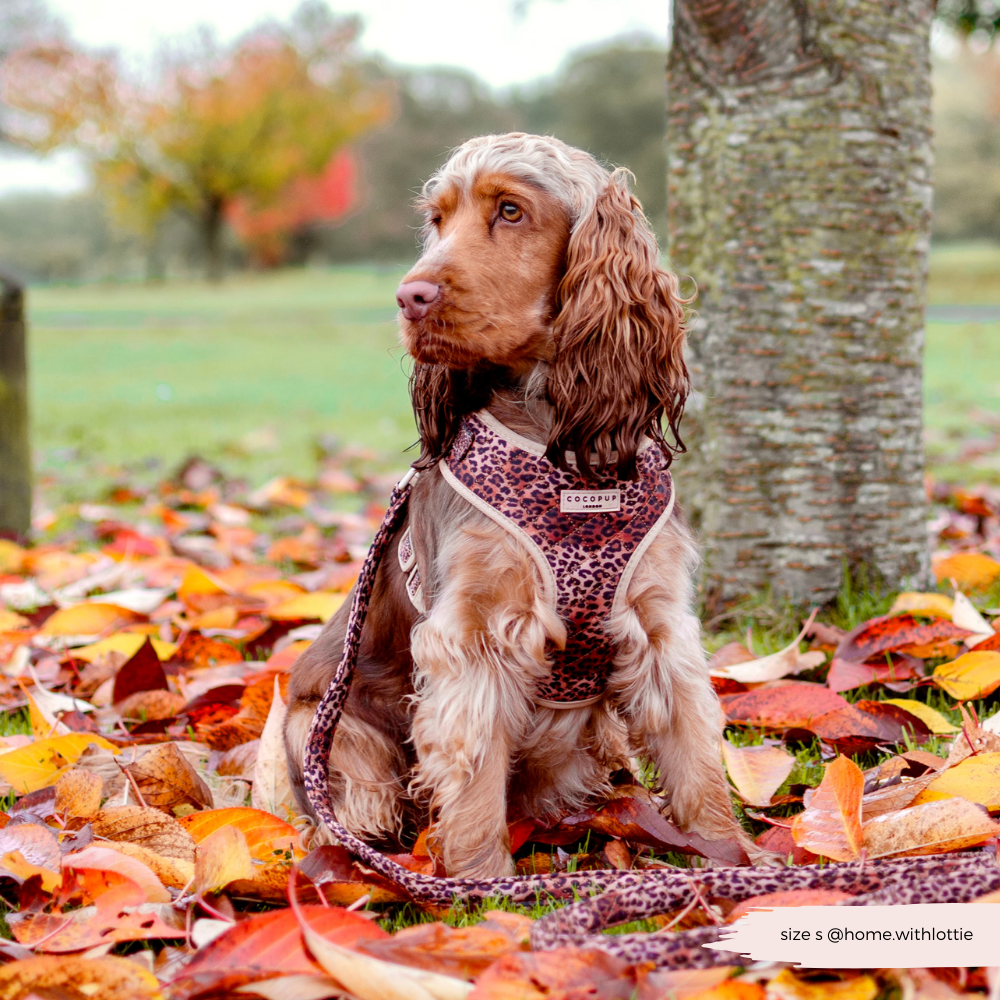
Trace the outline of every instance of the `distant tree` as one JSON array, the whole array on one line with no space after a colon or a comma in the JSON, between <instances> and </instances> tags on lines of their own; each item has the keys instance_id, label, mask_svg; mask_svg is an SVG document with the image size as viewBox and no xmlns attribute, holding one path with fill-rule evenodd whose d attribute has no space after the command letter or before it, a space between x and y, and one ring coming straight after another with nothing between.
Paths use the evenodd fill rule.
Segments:
<instances>
[{"instance_id":1,"label":"distant tree","mask_svg":"<svg viewBox=\"0 0 1000 1000\"><path fill-rule=\"evenodd\" d=\"M38 44L44 40L51 40L62 35L62 25L51 16L42 0L0 0L0 67L11 54L29 45ZM10 110L0 103L0 143L8 143L8 118Z\"/></svg>"},{"instance_id":2,"label":"distant tree","mask_svg":"<svg viewBox=\"0 0 1000 1000\"><path fill-rule=\"evenodd\" d=\"M938 20L956 29L964 35L980 32L992 40L1000 30L1000 4L993 0L937 0L935 15Z\"/></svg>"},{"instance_id":3,"label":"distant tree","mask_svg":"<svg viewBox=\"0 0 1000 1000\"><path fill-rule=\"evenodd\" d=\"M303 4L287 27L265 24L228 49L220 49L205 38L192 50L165 57L155 80L148 85L128 75L115 55L86 52L67 43L31 46L9 57L3 71L3 93L8 103L23 112L17 137L23 144L42 151L66 145L80 149L90 161L97 181L125 221L150 235L168 210L182 210L199 221L209 278L218 279L222 271L222 228L228 210L237 201L260 211L280 201L297 179L321 176L335 152L390 115L391 95L386 87L373 87L357 70L351 47L359 28L356 18L335 18L320 0Z\"/></svg>"}]
</instances>

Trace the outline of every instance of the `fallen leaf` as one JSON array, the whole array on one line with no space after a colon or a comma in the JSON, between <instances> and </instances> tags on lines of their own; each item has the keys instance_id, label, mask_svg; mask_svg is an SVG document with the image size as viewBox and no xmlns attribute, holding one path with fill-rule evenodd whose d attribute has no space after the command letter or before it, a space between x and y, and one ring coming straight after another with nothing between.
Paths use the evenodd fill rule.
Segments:
<instances>
[{"instance_id":1,"label":"fallen leaf","mask_svg":"<svg viewBox=\"0 0 1000 1000\"><path fill-rule=\"evenodd\" d=\"M16 574L20 572L25 560L26 551L10 539L0 538L0 574Z\"/></svg>"},{"instance_id":2,"label":"fallen leaf","mask_svg":"<svg viewBox=\"0 0 1000 1000\"><path fill-rule=\"evenodd\" d=\"M742 900L728 915L725 922L731 924L755 908L777 908L807 906L832 905L853 898L849 893L833 889L816 888L778 891Z\"/></svg>"},{"instance_id":3,"label":"fallen leaf","mask_svg":"<svg viewBox=\"0 0 1000 1000\"><path fill-rule=\"evenodd\" d=\"M275 621L317 620L325 623L331 618L345 601L347 595L343 593L332 593L319 591L296 596L264 612L268 618Z\"/></svg>"},{"instance_id":4,"label":"fallen leaf","mask_svg":"<svg viewBox=\"0 0 1000 1000\"><path fill-rule=\"evenodd\" d=\"M173 816L177 806L188 805L197 809L213 806L212 795L208 787L175 743L164 743L147 752L133 764L128 765L125 769L132 778L145 804Z\"/></svg>"},{"instance_id":5,"label":"fallen leaf","mask_svg":"<svg viewBox=\"0 0 1000 1000\"><path fill-rule=\"evenodd\" d=\"M905 652L908 647L928 644L942 640L950 640L966 637L970 632L945 619L938 619L930 623L922 624L911 614L879 616L864 622L845 636L835 652L835 657L851 662L862 662L894 652Z\"/></svg>"},{"instance_id":6,"label":"fallen leaf","mask_svg":"<svg viewBox=\"0 0 1000 1000\"><path fill-rule=\"evenodd\" d=\"M153 870L137 859L127 856L107 847L96 845L91 845L83 850L69 854L62 859L62 868L77 870L85 869L113 872L130 880L141 888L147 902L160 903L171 903L171 896Z\"/></svg>"},{"instance_id":7,"label":"fallen leaf","mask_svg":"<svg viewBox=\"0 0 1000 1000\"><path fill-rule=\"evenodd\" d=\"M170 719L180 713L186 703L186 699L180 694L166 690L147 690L137 692L127 697L115 705L115 709L122 720L128 723L142 723Z\"/></svg>"},{"instance_id":8,"label":"fallen leaf","mask_svg":"<svg viewBox=\"0 0 1000 1000\"><path fill-rule=\"evenodd\" d=\"M738 979L728 979L706 989L693 991L679 988L674 977L679 973L670 973L656 972L651 978L655 978L658 984L670 975L668 991L660 995L676 1000L766 1000L767 995L763 986L756 982L748 982ZM709 970L682 970L680 974L695 972L716 972L720 970L713 969ZM722 971L726 971L729 967L722 967Z\"/></svg>"},{"instance_id":9,"label":"fallen leaf","mask_svg":"<svg viewBox=\"0 0 1000 1000\"><path fill-rule=\"evenodd\" d=\"M834 657L827 674L827 685L834 693L849 690L868 684L895 684L922 677L921 662L915 657L895 654L896 662L890 663L865 663L854 661L849 661Z\"/></svg>"},{"instance_id":10,"label":"fallen leaf","mask_svg":"<svg viewBox=\"0 0 1000 1000\"><path fill-rule=\"evenodd\" d=\"M130 610L113 604L86 602L55 611L44 623L39 631L40 635L53 637L78 636L95 636L141 620L141 616Z\"/></svg>"},{"instance_id":11,"label":"fallen leaf","mask_svg":"<svg viewBox=\"0 0 1000 1000\"><path fill-rule=\"evenodd\" d=\"M756 658L744 644L738 641L731 641L712 654L708 661L708 669L711 674L730 666L754 661Z\"/></svg>"},{"instance_id":12,"label":"fallen leaf","mask_svg":"<svg viewBox=\"0 0 1000 1000\"><path fill-rule=\"evenodd\" d=\"M189 606L199 610L204 610L203 597L214 596L230 597L230 591L213 575L197 566L189 565L186 570L180 584L177 589L177 598Z\"/></svg>"},{"instance_id":13,"label":"fallen leaf","mask_svg":"<svg viewBox=\"0 0 1000 1000\"><path fill-rule=\"evenodd\" d=\"M259 980L237 988L235 993L248 993L256 997L262 997L266 1000L326 1000L326 998L340 998L344 996L342 989L336 981L329 976L321 974L294 974L279 976L263 980Z\"/></svg>"},{"instance_id":14,"label":"fallen leaf","mask_svg":"<svg viewBox=\"0 0 1000 1000\"><path fill-rule=\"evenodd\" d=\"M156 854L191 862L195 861L195 843L188 831L175 819L154 808L128 805L102 809L93 820L94 837L137 844Z\"/></svg>"},{"instance_id":15,"label":"fallen leaf","mask_svg":"<svg viewBox=\"0 0 1000 1000\"><path fill-rule=\"evenodd\" d=\"M130 959L108 956L96 958L86 958L78 956L53 956L45 955L0 966L0 1000L27 1000L31 997L45 995L71 998L82 997L96 997L102 1000L139 1000L146 997L156 1000L161 997L159 983L155 976Z\"/></svg>"},{"instance_id":16,"label":"fallen leaf","mask_svg":"<svg viewBox=\"0 0 1000 1000\"><path fill-rule=\"evenodd\" d=\"M925 724L931 733L945 735L957 732L958 728L951 723L940 713L924 703L911 699L904 699L885 699L885 703L894 705L900 708L919 719Z\"/></svg>"},{"instance_id":17,"label":"fallen leaf","mask_svg":"<svg viewBox=\"0 0 1000 1000\"><path fill-rule=\"evenodd\" d=\"M73 657L93 663L110 653L119 653L128 661L144 644L149 639L158 657L162 660L166 660L174 654L177 648L176 644L132 632L119 632L90 645L73 649Z\"/></svg>"},{"instance_id":18,"label":"fallen leaf","mask_svg":"<svg viewBox=\"0 0 1000 1000\"><path fill-rule=\"evenodd\" d=\"M197 845L195 867L195 886L199 893L219 892L230 883L241 879L248 880L253 878L253 867L245 835L238 828L231 826L221 826Z\"/></svg>"},{"instance_id":19,"label":"fallen leaf","mask_svg":"<svg viewBox=\"0 0 1000 1000\"><path fill-rule=\"evenodd\" d=\"M881 991L875 979L868 975L860 975L849 979L835 980L827 979L816 981L801 979L790 969L785 968L767 983L767 995L769 999L778 1000L875 1000Z\"/></svg>"},{"instance_id":20,"label":"fallen leaf","mask_svg":"<svg viewBox=\"0 0 1000 1000\"><path fill-rule=\"evenodd\" d=\"M195 843L200 843L222 826L232 826L244 833L252 858L271 862L276 856L290 852L298 843L298 832L293 826L262 810L242 807L233 807L224 809L208 810L182 817L179 822Z\"/></svg>"},{"instance_id":21,"label":"fallen leaf","mask_svg":"<svg viewBox=\"0 0 1000 1000\"><path fill-rule=\"evenodd\" d=\"M103 785L102 779L96 774L80 768L72 768L60 776L55 785L55 809L57 813L66 818L90 819L99 811L101 802Z\"/></svg>"},{"instance_id":22,"label":"fallen leaf","mask_svg":"<svg viewBox=\"0 0 1000 1000\"><path fill-rule=\"evenodd\" d=\"M201 973L220 971L275 972L313 974L321 972L321 968L305 949L299 924L292 910L286 909L254 914L239 922L199 952L183 970L183 976L188 977ZM388 934L374 922L358 914L341 908L318 905L300 905L299 912L304 914L314 932L325 939L353 948L362 940L387 938Z\"/></svg>"},{"instance_id":23,"label":"fallen leaf","mask_svg":"<svg viewBox=\"0 0 1000 1000\"><path fill-rule=\"evenodd\" d=\"M750 804L764 807L770 805L771 798L790 773L795 763L795 758L780 747L766 746L737 747L725 739L722 746L724 759L729 776L741 796Z\"/></svg>"},{"instance_id":24,"label":"fallen leaf","mask_svg":"<svg viewBox=\"0 0 1000 1000\"><path fill-rule=\"evenodd\" d=\"M163 884L172 888L182 889L190 885L194 877L194 860L163 856L142 846L138 843L117 841L101 842L101 847L122 855L139 861L151 870Z\"/></svg>"},{"instance_id":25,"label":"fallen leaf","mask_svg":"<svg viewBox=\"0 0 1000 1000\"><path fill-rule=\"evenodd\" d=\"M168 690L166 675L150 638L146 637L144 642L119 670L115 677L112 698L113 704L118 704L136 693L153 690Z\"/></svg>"},{"instance_id":26,"label":"fallen leaf","mask_svg":"<svg viewBox=\"0 0 1000 1000\"><path fill-rule=\"evenodd\" d=\"M889 611L890 615L906 612L935 617L952 618L953 599L946 595L938 593L904 592L898 595Z\"/></svg>"},{"instance_id":27,"label":"fallen leaf","mask_svg":"<svg viewBox=\"0 0 1000 1000\"><path fill-rule=\"evenodd\" d=\"M808 631L816 614L814 610L802 630L790 644L783 649L773 654L746 662L733 664L723 667L718 667L712 671L713 676L721 677L743 683L755 683L778 679L792 673L798 673L818 666L824 662L826 657L822 651L799 652L799 645Z\"/></svg>"},{"instance_id":28,"label":"fallen leaf","mask_svg":"<svg viewBox=\"0 0 1000 1000\"><path fill-rule=\"evenodd\" d=\"M363 942L359 945L361 951L383 960L473 981L494 961L503 954L527 949L525 943L526 928L517 927L514 931L497 920L488 919L471 926L456 928L437 922L402 929L387 938Z\"/></svg>"},{"instance_id":29,"label":"fallen leaf","mask_svg":"<svg viewBox=\"0 0 1000 1000\"><path fill-rule=\"evenodd\" d=\"M207 637L196 631L189 631L167 662L174 667L188 665L199 670L221 665L243 663L243 658L239 650L234 646L220 640Z\"/></svg>"},{"instance_id":30,"label":"fallen leaf","mask_svg":"<svg viewBox=\"0 0 1000 1000\"><path fill-rule=\"evenodd\" d=\"M961 552L934 562L933 569L939 583L955 580L960 589L973 591L988 589L1000 576L1000 563L990 557L978 552Z\"/></svg>"},{"instance_id":31,"label":"fallen leaf","mask_svg":"<svg viewBox=\"0 0 1000 1000\"><path fill-rule=\"evenodd\" d=\"M286 708L280 693L279 680L275 676L272 703L258 746L252 777L251 805L255 808L277 815L287 815L292 807L293 799L291 787L288 777L288 767L284 738L284 724Z\"/></svg>"},{"instance_id":32,"label":"fallen leaf","mask_svg":"<svg viewBox=\"0 0 1000 1000\"><path fill-rule=\"evenodd\" d=\"M954 598L954 605L952 619L956 624L967 629L973 634L965 638L964 643L969 649L981 644L995 634L993 628L982 616L963 593L957 591Z\"/></svg>"},{"instance_id":33,"label":"fallen leaf","mask_svg":"<svg viewBox=\"0 0 1000 1000\"><path fill-rule=\"evenodd\" d=\"M864 780L860 768L849 759L841 755L826 766L823 779L805 810L794 817L792 824L792 835L796 843L814 853L839 861L854 861L859 855L863 844L861 820L861 808Z\"/></svg>"},{"instance_id":34,"label":"fallen leaf","mask_svg":"<svg viewBox=\"0 0 1000 1000\"><path fill-rule=\"evenodd\" d=\"M865 823L862 828L865 846L870 858L921 855L961 850L982 844L1000 833L1000 825L992 821L984 808L962 798L951 798L914 806L879 816Z\"/></svg>"},{"instance_id":35,"label":"fallen leaf","mask_svg":"<svg viewBox=\"0 0 1000 1000\"><path fill-rule=\"evenodd\" d=\"M260 745L260 739L239 745L222 753L216 765L216 772L221 775L239 777L253 780L257 756Z\"/></svg>"},{"instance_id":36,"label":"fallen leaf","mask_svg":"<svg viewBox=\"0 0 1000 1000\"><path fill-rule=\"evenodd\" d=\"M831 691L823 685L797 681L790 681L771 687L761 688L744 693L723 696L720 700L729 721L775 729L807 727L812 720L836 709L849 706L847 700Z\"/></svg>"},{"instance_id":37,"label":"fallen leaf","mask_svg":"<svg viewBox=\"0 0 1000 1000\"><path fill-rule=\"evenodd\" d=\"M956 700L963 701L985 697L1000 687L1000 652L992 651L972 651L949 663L942 664L935 668L932 676L935 682ZM4 758L0 755L0 766Z\"/></svg>"},{"instance_id":38,"label":"fallen leaf","mask_svg":"<svg viewBox=\"0 0 1000 1000\"><path fill-rule=\"evenodd\" d=\"M115 747L103 737L88 733L73 733L37 740L29 745L0 754L0 776L20 795L50 785L62 769L76 762L87 747L92 744L102 748L114 751Z\"/></svg>"},{"instance_id":39,"label":"fallen leaf","mask_svg":"<svg viewBox=\"0 0 1000 1000\"><path fill-rule=\"evenodd\" d=\"M29 822L15 825L7 825L0 832L0 854L4 855L13 852L19 852L24 860L33 865L55 871L60 870L62 854L54 831L49 827L36 822Z\"/></svg>"},{"instance_id":40,"label":"fallen leaf","mask_svg":"<svg viewBox=\"0 0 1000 1000\"><path fill-rule=\"evenodd\" d=\"M943 770L913 801L914 805L955 797L960 797L981 805L991 810L1000 809L1000 753L988 752L967 757L954 766Z\"/></svg>"}]
</instances>

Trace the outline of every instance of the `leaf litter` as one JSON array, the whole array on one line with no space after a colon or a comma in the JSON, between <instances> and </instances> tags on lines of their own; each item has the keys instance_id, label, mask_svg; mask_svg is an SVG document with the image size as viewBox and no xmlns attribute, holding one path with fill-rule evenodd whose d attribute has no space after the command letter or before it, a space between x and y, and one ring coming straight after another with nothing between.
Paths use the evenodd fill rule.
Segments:
<instances>
[{"instance_id":1,"label":"leaf litter","mask_svg":"<svg viewBox=\"0 0 1000 1000\"><path fill-rule=\"evenodd\" d=\"M569 995L596 990L603 996L730 1000L869 995L890 984L885 976L811 983L790 970L754 980L727 969L664 972L630 965L594 949L528 950L532 911L422 910L396 885L358 866L343 848L312 842L312 824L296 811L287 778L281 733L290 667L347 598L394 478L369 473L346 451L313 483L278 479L252 494L193 463L152 489L118 487L101 505L69 505L41 514L34 546L0 540L0 706L15 723L0 738L0 788L7 796L0 818L0 886L15 942L0 946L0 998L36 995L197 998L224 996L324 997L332 995L481 998ZM790 855L794 863L912 855L980 846L1000 833L1000 714L1000 636L993 628L1000 579L998 497L976 496L976 532L969 529L968 494L944 494L936 519L938 592L908 592L847 622L816 611L760 654L760 635L723 644L709 665L728 720L723 752L737 811L763 847ZM641 768L616 775L610 798L548 824L511 816L511 843L521 872L746 862L739 848L705 842L676 828L655 777ZM393 859L417 872L441 872L428 831L415 830ZM776 893L766 905L808 905L829 900L813 893Z\"/></svg>"}]
</instances>

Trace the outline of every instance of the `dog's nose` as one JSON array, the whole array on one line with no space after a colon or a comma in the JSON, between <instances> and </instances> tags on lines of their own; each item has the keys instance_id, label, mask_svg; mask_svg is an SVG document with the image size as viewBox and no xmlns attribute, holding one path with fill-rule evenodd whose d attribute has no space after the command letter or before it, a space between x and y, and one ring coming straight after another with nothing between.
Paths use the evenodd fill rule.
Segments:
<instances>
[{"instance_id":1,"label":"dog's nose","mask_svg":"<svg viewBox=\"0 0 1000 1000\"><path fill-rule=\"evenodd\" d=\"M439 286L426 281L412 281L401 284L397 289L396 300L405 318L412 321L419 320L426 316L432 304L437 298L439 294Z\"/></svg>"}]
</instances>

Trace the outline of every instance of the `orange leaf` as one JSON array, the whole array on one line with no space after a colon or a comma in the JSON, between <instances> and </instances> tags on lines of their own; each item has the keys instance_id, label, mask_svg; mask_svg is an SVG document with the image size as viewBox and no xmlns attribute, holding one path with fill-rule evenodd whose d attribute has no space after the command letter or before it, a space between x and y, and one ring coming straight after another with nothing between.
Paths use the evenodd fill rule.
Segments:
<instances>
[{"instance_id":1,"label":"orange leaf","mask_svg":"<svg viewBox=\"0 0 1000 1000\"><path fill-rule=\"evenodd\" d=\"M859 856L862 845L861 812L864 778L860 768L848 758L841 755L827 765L821 785L816 790L805 811L795 816L792 823L792 835L797 844L813 852L838 861L854 860Z\"/></svg>"},{"instance_id":2,"label":"orange leaf","mask_svg":"<svg viewBox=\"0 0 1000 1000\"><path fill-rule=\"evenodd\" d=\"M743 900L732 910L726 919L726 923L733 923L753 908L773 908L807 906L832 905L841 901L852 898L850 894L840 890L819 888L777 891Z\"/></svg>"},{"instance_id":3,"label":"orange leaf","mask_svg":"<svg viewBox=\"0 0 1000 1000\"><path fill-rule=\"evenodd\" d=\"M298 830L265 811L243 807L233 807L222 809L208 810L191 814L178 819L196 843L200 843L222 826L232 826L244 833L251 856L259 860L270 861L276 860L276 856L292 849L298 842Z\"/></svg>"},{"instance_id":4,"label":"orange leaf","mask_svg":"<svg viewBox=\"0 0 1000 1000\"><path fill-rule=\"evenodd\" d=\"M93 602L86 602L56 611L44 623L38 634L46 636L59 636L96 635L114 630L128 624L142 620L142 616L116 605Z\"/></svg>"},{"instance_id":5,"label":"orange leaf","mask_svg":"<svg viewBox=\"0 0 1000 1000\"><path fill-rule=\"evenodd\" d=\"M66 869L112 872L132 881L142 889L146 902L171 902L171 896L155 873L146 865L137 859L106 847L91 845L81 851L70 854L63 859L62 866Z\"/></svg>"},{"instance_id":6,"label":"orange leaf","mask_svg":"<svg viewBox=\"0 0 1000 1000\"><path fill-rule=\"evenodd\" d=\"M847 700L831 691L823 685L806 682L792 681L771 687L762 688L744 693L723 696L720 700L729 721L773 728L798 728L807 727L811 720L835 710L849 706Z\"/></svg>"},{"instance_id":7,"label":"orange leaf","mask_svg":"<svg viewBox=\"0 0 1000 1000\"><path fill-rule=\"evenodd\" d=\"M949 556L934 563L933 569L938 582L947 582L954 579L959 589L973 591L987 589L995 581L1000 578L1000 562L984 554L975 552L964 552Z\"/></svg>"}]
</instances>

